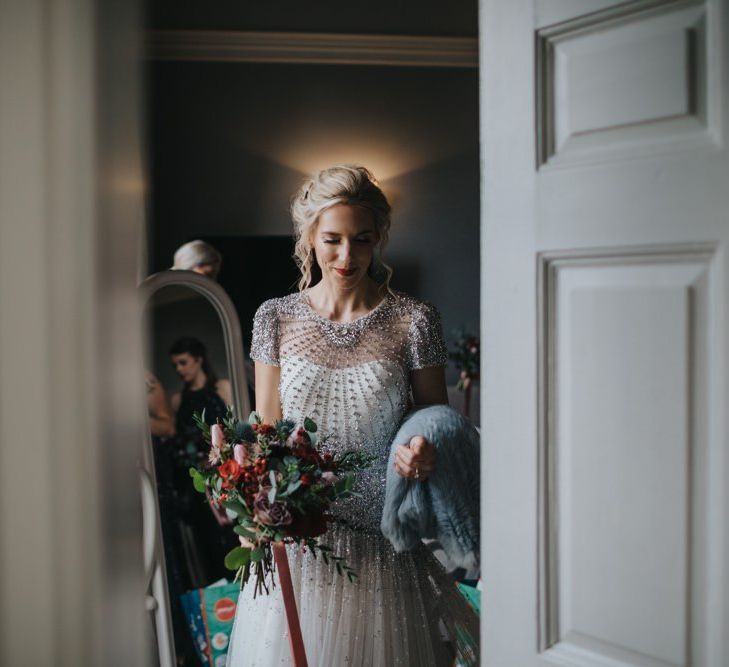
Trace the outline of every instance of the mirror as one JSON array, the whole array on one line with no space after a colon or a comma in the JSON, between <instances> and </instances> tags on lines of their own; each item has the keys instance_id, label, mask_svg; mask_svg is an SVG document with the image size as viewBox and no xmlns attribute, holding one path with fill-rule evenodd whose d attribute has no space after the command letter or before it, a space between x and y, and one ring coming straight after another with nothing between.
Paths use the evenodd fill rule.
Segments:
<instances>
[{"instance_id":1,"label":"mirror","mask_svg":"<svg viewBox=\"0 0 729 667\"><path fill-rule=\"evenodd\" d=\"M147 402L148 428L145 434L147 459L143 476L147 571L149 578L148 608L153 617L161 665L199 665L200 637L191 632L190 611L181 596L232 576L224 566L224 555L239 542L224 518L193 487L189 469L206 459L208 450L193 419L193 414L202 412L208 425L223 417L229 404L238 415L247 416L250 411L250 401L243 362L243 349L239 321L230 299L223 289L210 278L188 271L165 271L147 278L140 288L145 305L145 326L149 340L144 371Z\"/></svg>"}]
</instances>

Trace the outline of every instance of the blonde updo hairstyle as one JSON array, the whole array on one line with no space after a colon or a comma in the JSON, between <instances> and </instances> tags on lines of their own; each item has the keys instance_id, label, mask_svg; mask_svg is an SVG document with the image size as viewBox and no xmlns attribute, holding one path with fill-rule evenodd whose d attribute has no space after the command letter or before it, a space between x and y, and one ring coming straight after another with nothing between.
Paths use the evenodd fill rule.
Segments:
<instances>
[{"instance_id":1,"label":"blonde updo hairstyle","mask_svg":"<svg viewBox=\"0 0 729 667\"><path fill-rule=\"evenodd\" d=\"M369 274L385 291L390 291L389 284L393 271L382 259L382 252L389 238L391 208L384 194L377 184L372 174L365 167L353 165L337 165L321 171L311 178L304 182L293 198L291 206L295 241L294 258L302 275L298 285L300 291L308 288L312 282L312 270L316 261L312 241L320 214L333 206L340 204L363 207L372 213L378 238L378 242Z\"/></svg>"}]
</instances>

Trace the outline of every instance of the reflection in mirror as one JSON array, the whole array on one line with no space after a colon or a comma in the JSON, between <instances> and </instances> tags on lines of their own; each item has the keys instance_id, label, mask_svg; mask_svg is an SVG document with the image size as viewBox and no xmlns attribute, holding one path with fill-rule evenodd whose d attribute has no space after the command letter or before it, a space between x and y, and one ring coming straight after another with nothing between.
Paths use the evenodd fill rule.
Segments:
<instances>
[{"instance_id":1,"label":"reflection in mirror","mask_svg":"<svg viewBox=\"0 0 729 667\"><path fill-rule=\"evenodd\" d=\"M189 473L190 467L199 467L207 461L208 449L193 416L201 415L209 426L223 419L229 405L239 414L245 414L249 404L244 374L239 324L234 309L222 288L209 279L186 271L170 271L151 277L143 286L146 295L145 322L149 337L147 361L144 371L149 422L149 463L153 464L156 499L156 537L161 540L156 552L159 575L152 595L158 608L156 628L160 654L180 665L200 665L200 640L191 629L183 595L223 580L232 575L224 566L225 554L238 543L228 514L209 498L196 492Z\"/></svg>"}]
</instances>

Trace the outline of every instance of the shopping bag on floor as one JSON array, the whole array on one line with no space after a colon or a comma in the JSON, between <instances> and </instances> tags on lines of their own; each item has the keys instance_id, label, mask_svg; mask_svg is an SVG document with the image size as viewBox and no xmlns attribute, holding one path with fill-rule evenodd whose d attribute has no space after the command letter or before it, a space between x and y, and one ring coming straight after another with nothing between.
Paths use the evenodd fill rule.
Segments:
<instances>
[{"instance_id":1,"label":"shopping bag on floor","mask_svg":"<svg viewBox=\"0 0 729 667\"><path fill-rule=\"evenodd\" d=\"M202 664L211 667L225 667L228 646L232 629L240 587L240 583L229 583L224 579L206 587L189 591L180 597L196 650Z\"/></svg>"}]
</instances>

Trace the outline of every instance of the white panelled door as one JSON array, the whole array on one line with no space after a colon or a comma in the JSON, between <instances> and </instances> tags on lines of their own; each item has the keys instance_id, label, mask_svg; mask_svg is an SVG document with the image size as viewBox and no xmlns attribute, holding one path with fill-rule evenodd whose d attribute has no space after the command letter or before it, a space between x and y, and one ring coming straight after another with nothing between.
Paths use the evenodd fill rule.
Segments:
<instances>
[{"instance_id":1,"label":"white panelled door","mask_svg":"<svg viewBox=\"0 0 729 667\"><path fill-rule=\"evenodd\" d=\"M482 389L484 617L481 652L488 667L576 666L721 667L729 666L729 272L728 29L729 3L718 0L695 1L525 0L481 0L481 24L483 385Z\"/></svg>"}]
</instances>

